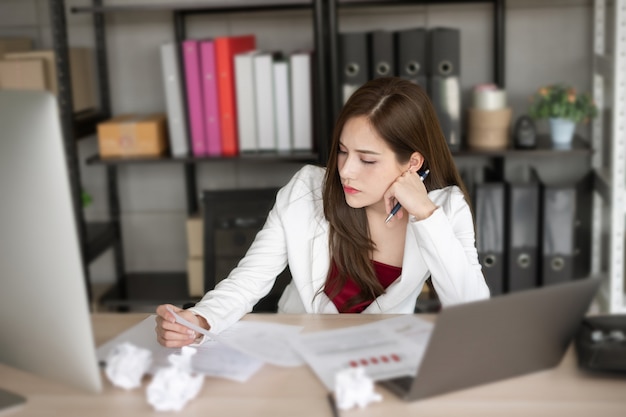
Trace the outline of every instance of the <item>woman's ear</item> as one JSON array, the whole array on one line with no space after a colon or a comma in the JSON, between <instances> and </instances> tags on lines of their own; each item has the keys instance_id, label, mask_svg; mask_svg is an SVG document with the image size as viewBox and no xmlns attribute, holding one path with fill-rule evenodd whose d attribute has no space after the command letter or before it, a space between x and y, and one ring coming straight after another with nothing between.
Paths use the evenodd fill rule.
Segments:
<instances>
[{"instance_id":1,"label":"woman's ear","mask_svg":"<svg viewBox=\"0 0 626 417\"><path fill-rule=\"evenodd\" d=\"M418 152L414 152L411 156L409 160L409 169L414 172L415 172L419 171L422 167L425 159L422 154Z\"/></svg>"}]
</instances>

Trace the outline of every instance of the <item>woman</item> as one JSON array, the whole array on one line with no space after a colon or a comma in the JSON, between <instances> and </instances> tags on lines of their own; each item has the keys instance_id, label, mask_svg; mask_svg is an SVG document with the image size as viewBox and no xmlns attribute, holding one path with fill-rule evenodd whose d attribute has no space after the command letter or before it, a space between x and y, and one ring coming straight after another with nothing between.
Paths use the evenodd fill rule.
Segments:
<instances>
[{"instance_id":1,"label":"woman","mask_svg":"<svg viewBox=\"0 0 626 417\"><path fill-rule=\"evenodd\" d=\"M164 346L177 347L194 343L200 335L176 322L168 309L172 309L191 322L218 333L249 312L257 301L269 292L277 275L288 265L293 279L279 300L279 313L327 313L350 312L377 313L413 313L416 300L429 276L443 306L485 298L490 296L477 257L473 222L468 197L453 161L430 100L420 87L400 78L378 78L365 84L350 97L338 118L333 135L327 168L304 166L278 193L265 225L238 266L194 307L184 311L171 305L157 307L157 338ZM396 202L403 207L386 223L387 218ZM429 173L422 183L418 170L422 175L428 169Z\"/></svg>"}]
</instances>

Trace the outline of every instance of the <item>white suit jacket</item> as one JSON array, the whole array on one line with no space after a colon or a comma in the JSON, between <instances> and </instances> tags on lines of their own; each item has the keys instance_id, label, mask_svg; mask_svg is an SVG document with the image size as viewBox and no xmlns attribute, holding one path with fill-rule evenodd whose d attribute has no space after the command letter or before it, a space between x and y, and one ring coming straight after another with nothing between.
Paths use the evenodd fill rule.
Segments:
<instances>
[{"instance_id":1,"label":"white suit jacket","mask_svg":"<svg viewBox=\"0 0 626 417\"><path fill-rule=\"evenodd\" d=\"M220 332L251 311L256 302L270 291L277 276L289 265L292 280L285 290L279 302L279 313L339 313L334 304L321 290L324 286L330 263L328 236L329 225L323 214L322 191L325 168L305 166L294 175L288 184L279 191L274 205L263 228L257 235L249 250L236 268L198 303L190 310L206 319L214 332ZM443 306L490 297L489 291L482 273L477 254L473 221L470 209L459 187L452 186L430 192L429 197L438 207L429 218L419 221L411 217L407 228L405 248L401 276L380 296L365 309L362 313L413 313L417 298L426 280L430 275Z\"/></svg>"}]
</instances>

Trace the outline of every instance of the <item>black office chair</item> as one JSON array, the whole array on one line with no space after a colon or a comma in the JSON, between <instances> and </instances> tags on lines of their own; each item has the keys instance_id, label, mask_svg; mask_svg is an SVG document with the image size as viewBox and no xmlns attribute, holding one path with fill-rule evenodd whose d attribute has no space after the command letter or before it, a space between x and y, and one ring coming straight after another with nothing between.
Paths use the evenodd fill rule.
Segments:
<instances>
[{"instance_id":1,"label":"black office chair","mask_svg":"<svg viewBox=\"0 0 626 417\"><path fill-rule=\"evenodd\" d=\"M417 299L415 308L414 313L438 313L441 309L441 303L435 289L430 276L426 281L425 285L426 289L422 291L419 295Z\"/></svg>"},{"instance_id":2,"label":"black office chair","mask_svg":"<svg viewBox=\"0 0 626 417\"><path fill-rule=\"evenodd\" d=\"M258 188L254 189L218 190L203 190L204 258L204 284L205 290L210 290L234 268L247 251L258 232L264 224L267 216L274 203L278 188ZM254 307L253 312L276 312L278 301L287 284L291 281L291 275L287 267L278 277L270 293L259 301Z\"/></svg>"}]
</instances>

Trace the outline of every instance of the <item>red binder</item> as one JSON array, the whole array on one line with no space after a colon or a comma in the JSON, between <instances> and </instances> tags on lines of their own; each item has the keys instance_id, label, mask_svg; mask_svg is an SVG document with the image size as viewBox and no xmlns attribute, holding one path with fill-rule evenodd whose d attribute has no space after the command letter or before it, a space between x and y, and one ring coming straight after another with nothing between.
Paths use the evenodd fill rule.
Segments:
<instances>
[{"instance_id":1,"label":"red binder","mask_svg":"<svg viewBox=\"0 0 626 417\"><path fill-rule=\"evenodd\" d=\"M218 75L218 90L222 146L222 156L234 156L238 154L237 108L236 99L234 69L234 55L251 50L255 50L256 44L255 35L244 35L240 36L235 36L219 37L215 38L215 49L216 67Z\"/></svg>"}]
</instances>

